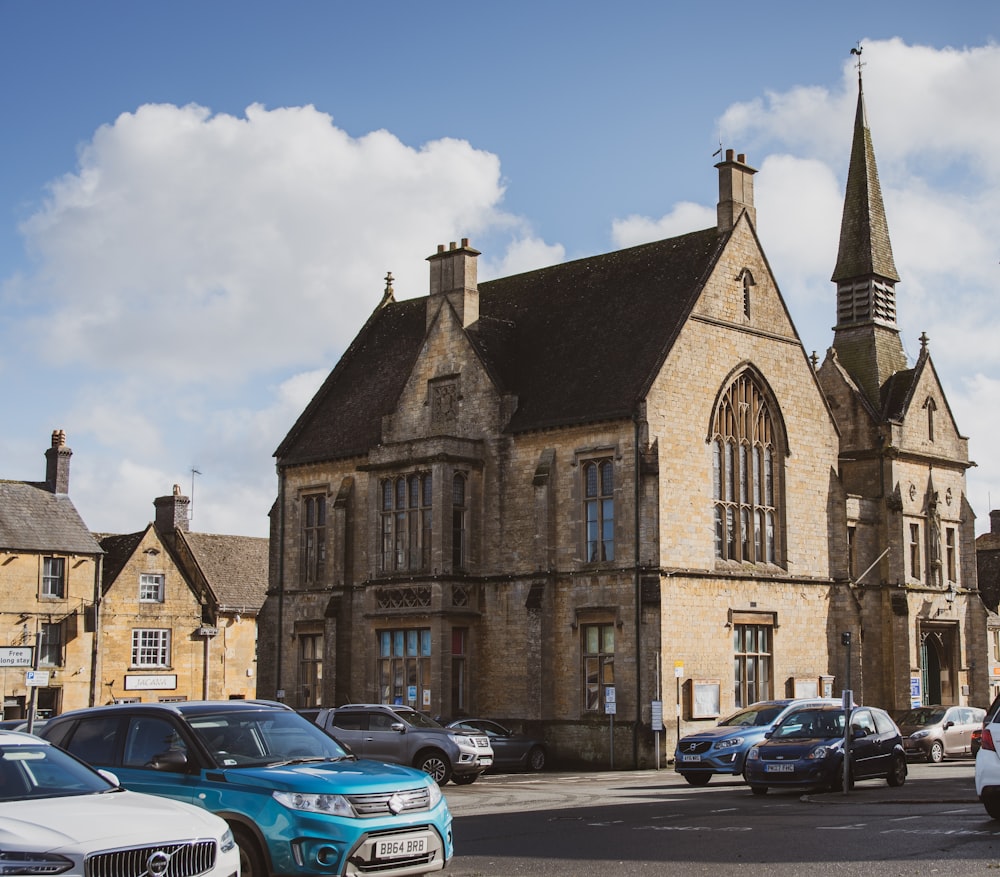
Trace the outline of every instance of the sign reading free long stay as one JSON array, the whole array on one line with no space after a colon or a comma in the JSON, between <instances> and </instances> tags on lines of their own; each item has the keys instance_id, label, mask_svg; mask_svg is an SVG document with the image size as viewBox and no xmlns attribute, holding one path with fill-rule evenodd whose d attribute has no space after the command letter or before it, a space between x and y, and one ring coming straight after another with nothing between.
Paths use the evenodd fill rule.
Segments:
<instances>
[{"instance_id":1,"label":"sign reading free long stay","mask_svg":"<svg viewBox=\"0 0 1000 877\"><path fill-rule=\"evenodd\" d=\"M33 663L33 649L30 647L16 647L10 646L6 647L0 646L0 668L5 667L31 667Z\"/></svg>"}]
</instances>

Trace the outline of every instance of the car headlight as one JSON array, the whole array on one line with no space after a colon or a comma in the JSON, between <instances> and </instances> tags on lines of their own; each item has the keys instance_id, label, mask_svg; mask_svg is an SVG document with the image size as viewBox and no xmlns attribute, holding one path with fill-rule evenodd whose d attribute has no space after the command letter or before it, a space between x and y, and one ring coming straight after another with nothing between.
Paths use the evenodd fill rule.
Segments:
<instances>
[{"instance_id":1,"label":"car headlight","mask_svg":"<svg viewBox=\"0 0 1000 877\"><path fill-rule=\"evenodd\" d=\"M744 738L739 736L726 739L716 744L716 749L729 748L740 745L744 742Z\"/></svg>"},{"instance_id":2,"label":"car headlight","mask_svg":"<svg viewBox=\"0 0 1000 877\"><path fill-rule=\"evenodd\" d=\"M443 794L438 784L432 781L429 787L429 804L428 809L433 809L442 800Z\"/></svg>"},{"instance_id":3,"label":"car headlight","mask_svg":"<svg viewBox=\"0 0 1000 877\"><path fill-rule=\"evenodd\" d=\"M67 871L73 867L73 862L69 859L60 855L12 850L0 851L0 875L57 875Z\"/></svg>"},{"instance_id":4,"label":"car headlight","mask_svg":"<svg viewBox=\"0 0 1000 877\"><path fill-rule=\"evenodd\" d=\"M220 850L223 852L227 852L233 849L235 842L232 830L227 828L226 830L220 839Z\"/></svg>"},{"instance_id":5,"label":"car headlight","mask_svg":"<svg viewBox=\"0 0 1000 877\"><path fill-rule=\"evenodd\" d=\"M755 746L748 751L746 758L747 761L756 760L759 758L759 747Z\"/></svg>"},{"instance_id":6,"label":"car headlight","mask_svg":"<svg viewBox=\"0 0 1000 877\"><path fill-rule=\"evenodd\" d=\"M819 745L810 751L806 756L807 759L814 760L824 759L829 755L837 751L835 747L824 745Z\"/></svg>"},{"instance_id":7,"label":"car headlight","mask_svg":"<svg viewBox=\"0 0 1000 877\"><path fill-rule=\"evenodd\" d=\"M929 735L929 731L925 729L926 730L919 730L910 735L910 739L913 740L921 739Z\"/></svg>"},{"instance_id":8,"label":"car headlight","mask_svg":"<svg viewBox=\"0 0 1000 877\"><path fill-rule=\"evenodd\" d=\"M306 794L294 792L284 792L274 791L273 795L274 799L284 806L293 810L345 817L355 817L356 813L345 797L341 795L323 794Z\"/></svg>"},{"instance_id":9,"label":"car headlight","mask_svg":"<svg viewBox=\"0 0 1000 877\"><path fill-rule=\"evenodd\" d=\"M475 748L471 737L464 735L454 734L453 739L460 745Z\"/></svg>"}]
</instances>

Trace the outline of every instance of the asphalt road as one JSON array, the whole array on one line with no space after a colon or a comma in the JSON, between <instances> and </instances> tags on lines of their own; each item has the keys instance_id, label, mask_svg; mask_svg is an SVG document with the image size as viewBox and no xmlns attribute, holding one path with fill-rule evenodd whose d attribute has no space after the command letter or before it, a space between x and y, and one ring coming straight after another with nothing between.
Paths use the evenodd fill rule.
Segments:
<instances>
[{"instance_id":1,"label":"asphalt road","mask_svg":"<svg viewBox=\"0 0 1000 877\"><path fill-rule=\"evenodd\" d=\"M1000 823L989 818L974 794L974 762L967 760L932 765L912 763L906 784L896 790L877 780L860 782L849 794L781 792L755 797L743 783L716 777L709 785L695 789L670 770L654 771L485 776L469 787L446 786L445 792L455 820L456 855L445 874L449 877L513 877L519 875L590 877L598 875L711 874L716 877L752 874L773 877L837 874L882 877L1000 873Z\"/></svg>"}]
</instances>

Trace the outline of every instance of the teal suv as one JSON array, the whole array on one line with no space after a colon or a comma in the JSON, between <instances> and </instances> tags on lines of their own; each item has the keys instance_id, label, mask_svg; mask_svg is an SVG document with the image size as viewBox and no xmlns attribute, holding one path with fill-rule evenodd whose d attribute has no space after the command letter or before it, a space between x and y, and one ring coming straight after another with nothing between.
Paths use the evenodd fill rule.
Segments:
<instances>
[{"instance_id":1,"label":"teal suv","mask_svg":"<svg viewBox=\"0 0 1000 877\"><path fill-rule=\"evenodd\" d=\"M226 819L239 846L242 877L309 875L375 875L393 877L423 874L443 869L453 855L452 818L438 786L426 773L407 767L356 759L319 727L281 704L252 701L193 702L124 704L76 710L49 720L40 735L95 767L111 769L125 788L194 803Z\"/></svg>"}]
</instances>

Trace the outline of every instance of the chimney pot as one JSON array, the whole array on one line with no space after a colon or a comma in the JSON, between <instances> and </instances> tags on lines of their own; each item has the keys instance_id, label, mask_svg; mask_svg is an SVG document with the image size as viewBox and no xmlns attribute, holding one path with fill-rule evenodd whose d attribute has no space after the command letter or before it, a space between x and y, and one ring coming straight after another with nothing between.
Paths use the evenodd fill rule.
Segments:
<instances>
[{"instance_id":1,"label":"chimney pot","mask_svg":"<svg viewBox=\"0 0 1000 877\"><path fill-rule=\"evenodd\" d=\"M733 161L734 157L734 149L726 149L726 161Z\"/></svg>"},{"instance_id":2,"label":"chimney pot","mask_svg":"<svg viewBox=\"0 0 1000 877\"><path fill-rule=\"evenodd\" d=\"M441 253L445 251L445 247L444 244L439 244L437 247L437 253Z\"/></svg>"},{"instance_id":3,"label":"chimney pot","mask_svg":"<svg viewBox=\"0 0 1000 877\"><path fill-rule=\"evenodd\" d=\"M741 153L737 155L737 161L742 164L746 164L746 158L745 154Z\"/></svg>"},{"instance_id":4,"label":"chimney pot","mask_svg":"<svg viewBox=\"0 0 1000 877\"><path fill-rule=\"evenodd\" d=\"M990 513L991 533L996 534L1000 534L1000 510L992 510Z\"/></svg>"},{"instance_id":5,"label":"chimney pot","mask_svg":"<svg viewBox=\"0 0 1000 877\"><path fill-rule=\"evenodd\" d=\"M457 246L455 242L453 240L449 245L449 249L451 250L455 250Z\"/></svg>"},{"instance_id":6,"label":"chimney pot","mask_svg":"<svg viewBox=\"0 0 1000 877\"><path fill-rule=\"evenodd\" d=\"M69 487L70 459L73 453L66 445L66 436L63 430L59 429L53 431L51 439L51 447L45 451L46 461L46 486L53 494L68 494Z\"/></svg>"}]
</instances>

